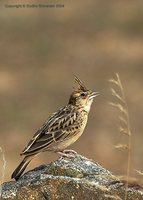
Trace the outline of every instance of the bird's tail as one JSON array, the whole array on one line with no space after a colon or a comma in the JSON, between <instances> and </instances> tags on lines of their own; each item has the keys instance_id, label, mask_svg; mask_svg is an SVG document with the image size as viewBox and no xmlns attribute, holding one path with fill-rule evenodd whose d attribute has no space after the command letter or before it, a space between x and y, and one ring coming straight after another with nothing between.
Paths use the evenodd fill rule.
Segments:
<instances>
[{"instance_id":1,"label":"bird's tail","mask_svg":"<svg viewBox=\"0 0 143 200\"><path fill-rule=\"evenodd\" d=\"M12 174L11 178L15 178L13 179L18 180L26 168L28 164L29 164L33 157L34 156L25 156L24 158L14 171Z\"/></svg>"}]
</instances>

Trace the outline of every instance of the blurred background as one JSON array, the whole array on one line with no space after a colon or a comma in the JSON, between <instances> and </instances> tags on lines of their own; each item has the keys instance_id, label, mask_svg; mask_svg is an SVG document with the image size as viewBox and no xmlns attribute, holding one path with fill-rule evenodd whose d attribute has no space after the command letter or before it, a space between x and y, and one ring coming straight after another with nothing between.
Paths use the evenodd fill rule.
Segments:
<instances>
[{"instance_id":1,"label":"blurred background","mask_svg":"<svg viewBox=\"0 0 143 200\"><path fill-rule=\"evenodd\" d=\"M131 161L131 175L137 178L141 178L135 171L135 169L143 171L143 121L143 111L142 107L143 95L143 0L120 1L92 0L85 1L57 0L50 1L46 0L40 2L45 4L58 3L64 4L64 8L6 8L5 4L38 4L40 1L31 1L1 0L0 4L0 146L3 150L6 161L6 167L3 181L8 181L13 171L22 159L19 155L35 132L51 114L67 104L74 82L75 73L85 84L89 88L100 92L102 94L95 99L90 113L88 123L83 135L75 144L69 147L81 154L96 161L116 174L126 174L127 160L127 151L115 149L115 145L121 142L121 135L118 130L119 122L119 112L109 104L113 99L110 89L111 86L108 80L115 77L115 73L118 72L122 82L128 105L130 118L132 136ZM40 155L32 161L27 170L44 163L49 163L59 157L59 155L47 152ZM1 152L0 159L0 177L2 177L3 171L3 161Z\"/></svg>"}]
</instances>

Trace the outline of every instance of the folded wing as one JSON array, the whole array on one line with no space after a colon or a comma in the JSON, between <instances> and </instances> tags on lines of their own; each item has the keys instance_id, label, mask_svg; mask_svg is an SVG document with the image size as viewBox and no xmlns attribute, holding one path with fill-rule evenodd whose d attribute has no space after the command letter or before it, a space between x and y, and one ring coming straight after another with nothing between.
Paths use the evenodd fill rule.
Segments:
<instances>
[{"instance_id":1,"label":"folded wing","mask_svg":"<svg viewBox=\"0 0 143 200\"><path fill-rule=\"evenodd\" d=\"M37 153L40 152L46 148L47 150L49 146L49 148L56 143L61 141L62 140L66 140L71 137L71 131L76 127L76 123L78 115L78 114L73 108L73 110L67 106L63 109L60 109L59 112L54 113L42 126L35 134L21 154L22 155L32 155Z\"/></svg>"}]
</instances>

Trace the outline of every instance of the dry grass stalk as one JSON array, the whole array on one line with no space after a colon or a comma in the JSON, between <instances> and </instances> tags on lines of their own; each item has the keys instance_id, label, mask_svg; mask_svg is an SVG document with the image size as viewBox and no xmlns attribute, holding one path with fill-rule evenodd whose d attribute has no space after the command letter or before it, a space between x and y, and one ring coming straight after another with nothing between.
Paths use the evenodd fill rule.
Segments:
<instances>
[{"instance_id":1,"label":"dry grass stalk","mask_svg":"<svg viewBox=\"0 0 143 200\"><path fill-rule=\"evenodd\" d=\"M143 172L142 172L139 170L135 170L139 175L143 176Z\"/></svg>"},{"instance_id":2,"label":"dry grass stalk","mask_svg":"<svg viewBox=\"0 0 143 200\"><path fill-rule=\"evenodd\" d=\"M2 184L4 179L6 166L6 161L3 149L0 147L0 152L2 160L3 165L2 163L2 165L1 176L0 185ZM2 187L0 186L0 196L2 192Z\"/></svg>"},{"instance_id":3,"label":"dry grass stalk","mask_svg":"<svg viewBox=\"0 0 143 200\"><path fill-rule=\"evenodd\" d=\"M121 124L119 128L120 133L123 134L128 137L127 142L126 144L119 144L115 146L116 148L121 149L127 150L128 155L127 162L127 170L126 175L127 173L127 178L125 194L125 200L127 200L127 194L129 179L130 175L130 171L131 155L131 131L130 126L129 115L128 108L125 96L123 87L119 76L117 72L116 74L116 78L115 79L111 79L108 81L114 85L114 88L111 88L112 95L115 97L118 103L115 103L111 102L110 104L118 109L120 112L119 121L120 119ZM114 89L115 88L117 89Z\"/></svg>"},{"instance_id":4,"label":"dry grass stalk","mask_svg":"<svg viewBox=\"0 0 143 200\"><path fill-rule=\"evenodd\" d=\"M119 144L115 145L116 150L117 149L121 149L125 150L128 149L128 145L124 144Z\"/></svg>"}]
</instances>

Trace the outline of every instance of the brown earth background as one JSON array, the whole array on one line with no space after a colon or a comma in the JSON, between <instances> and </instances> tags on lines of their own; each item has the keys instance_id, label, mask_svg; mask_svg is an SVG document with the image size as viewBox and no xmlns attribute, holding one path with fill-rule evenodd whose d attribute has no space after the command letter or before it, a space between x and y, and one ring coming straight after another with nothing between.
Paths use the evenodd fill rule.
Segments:
<instances>
[{"instance_id":1,"label":"brown earth background","mask_svg":"<svg viewBox=\"0 0 143 200\"><path fill-rule=\"evenodd\" d=\"M93 103L89 118L88 124L83 135L71 148L84 155L97 161L105 167L117 174L125 174L127 165L127 154L125 150L118 150L113 147L121 141L121 136L118 130L119 122L118 118L119 112L108 103L113 101L108 80L115 77L115 73L118 72L122 81L127 100L129 111L132 135L131 162L131 175L141 179L141 176L136 173L135 169L143 171L143 63L143 1L125 0L116 1L110 0L94 0L82 1L84 0L73 1L69 0L65 1L56 0L50 1L46 0L42 1L25 0L1 0L0 5L0 146L3 150L6 161L6 167L3 171L3 164L2 153L0 156L0 180L5 181L10 180L11 173L21 160L20 153L34 133L51 114L67 103L73 86L74 74L81 78L88 88L99 91L101 94ZM64 8L6 8L5 4L38 4L39 2L44 4L59 3L64 4ZM58 158L57 154L47 152L40 155L32 161L28 169L31 169L41 164L50 162Z\"/></svg>"}]
</instances>

